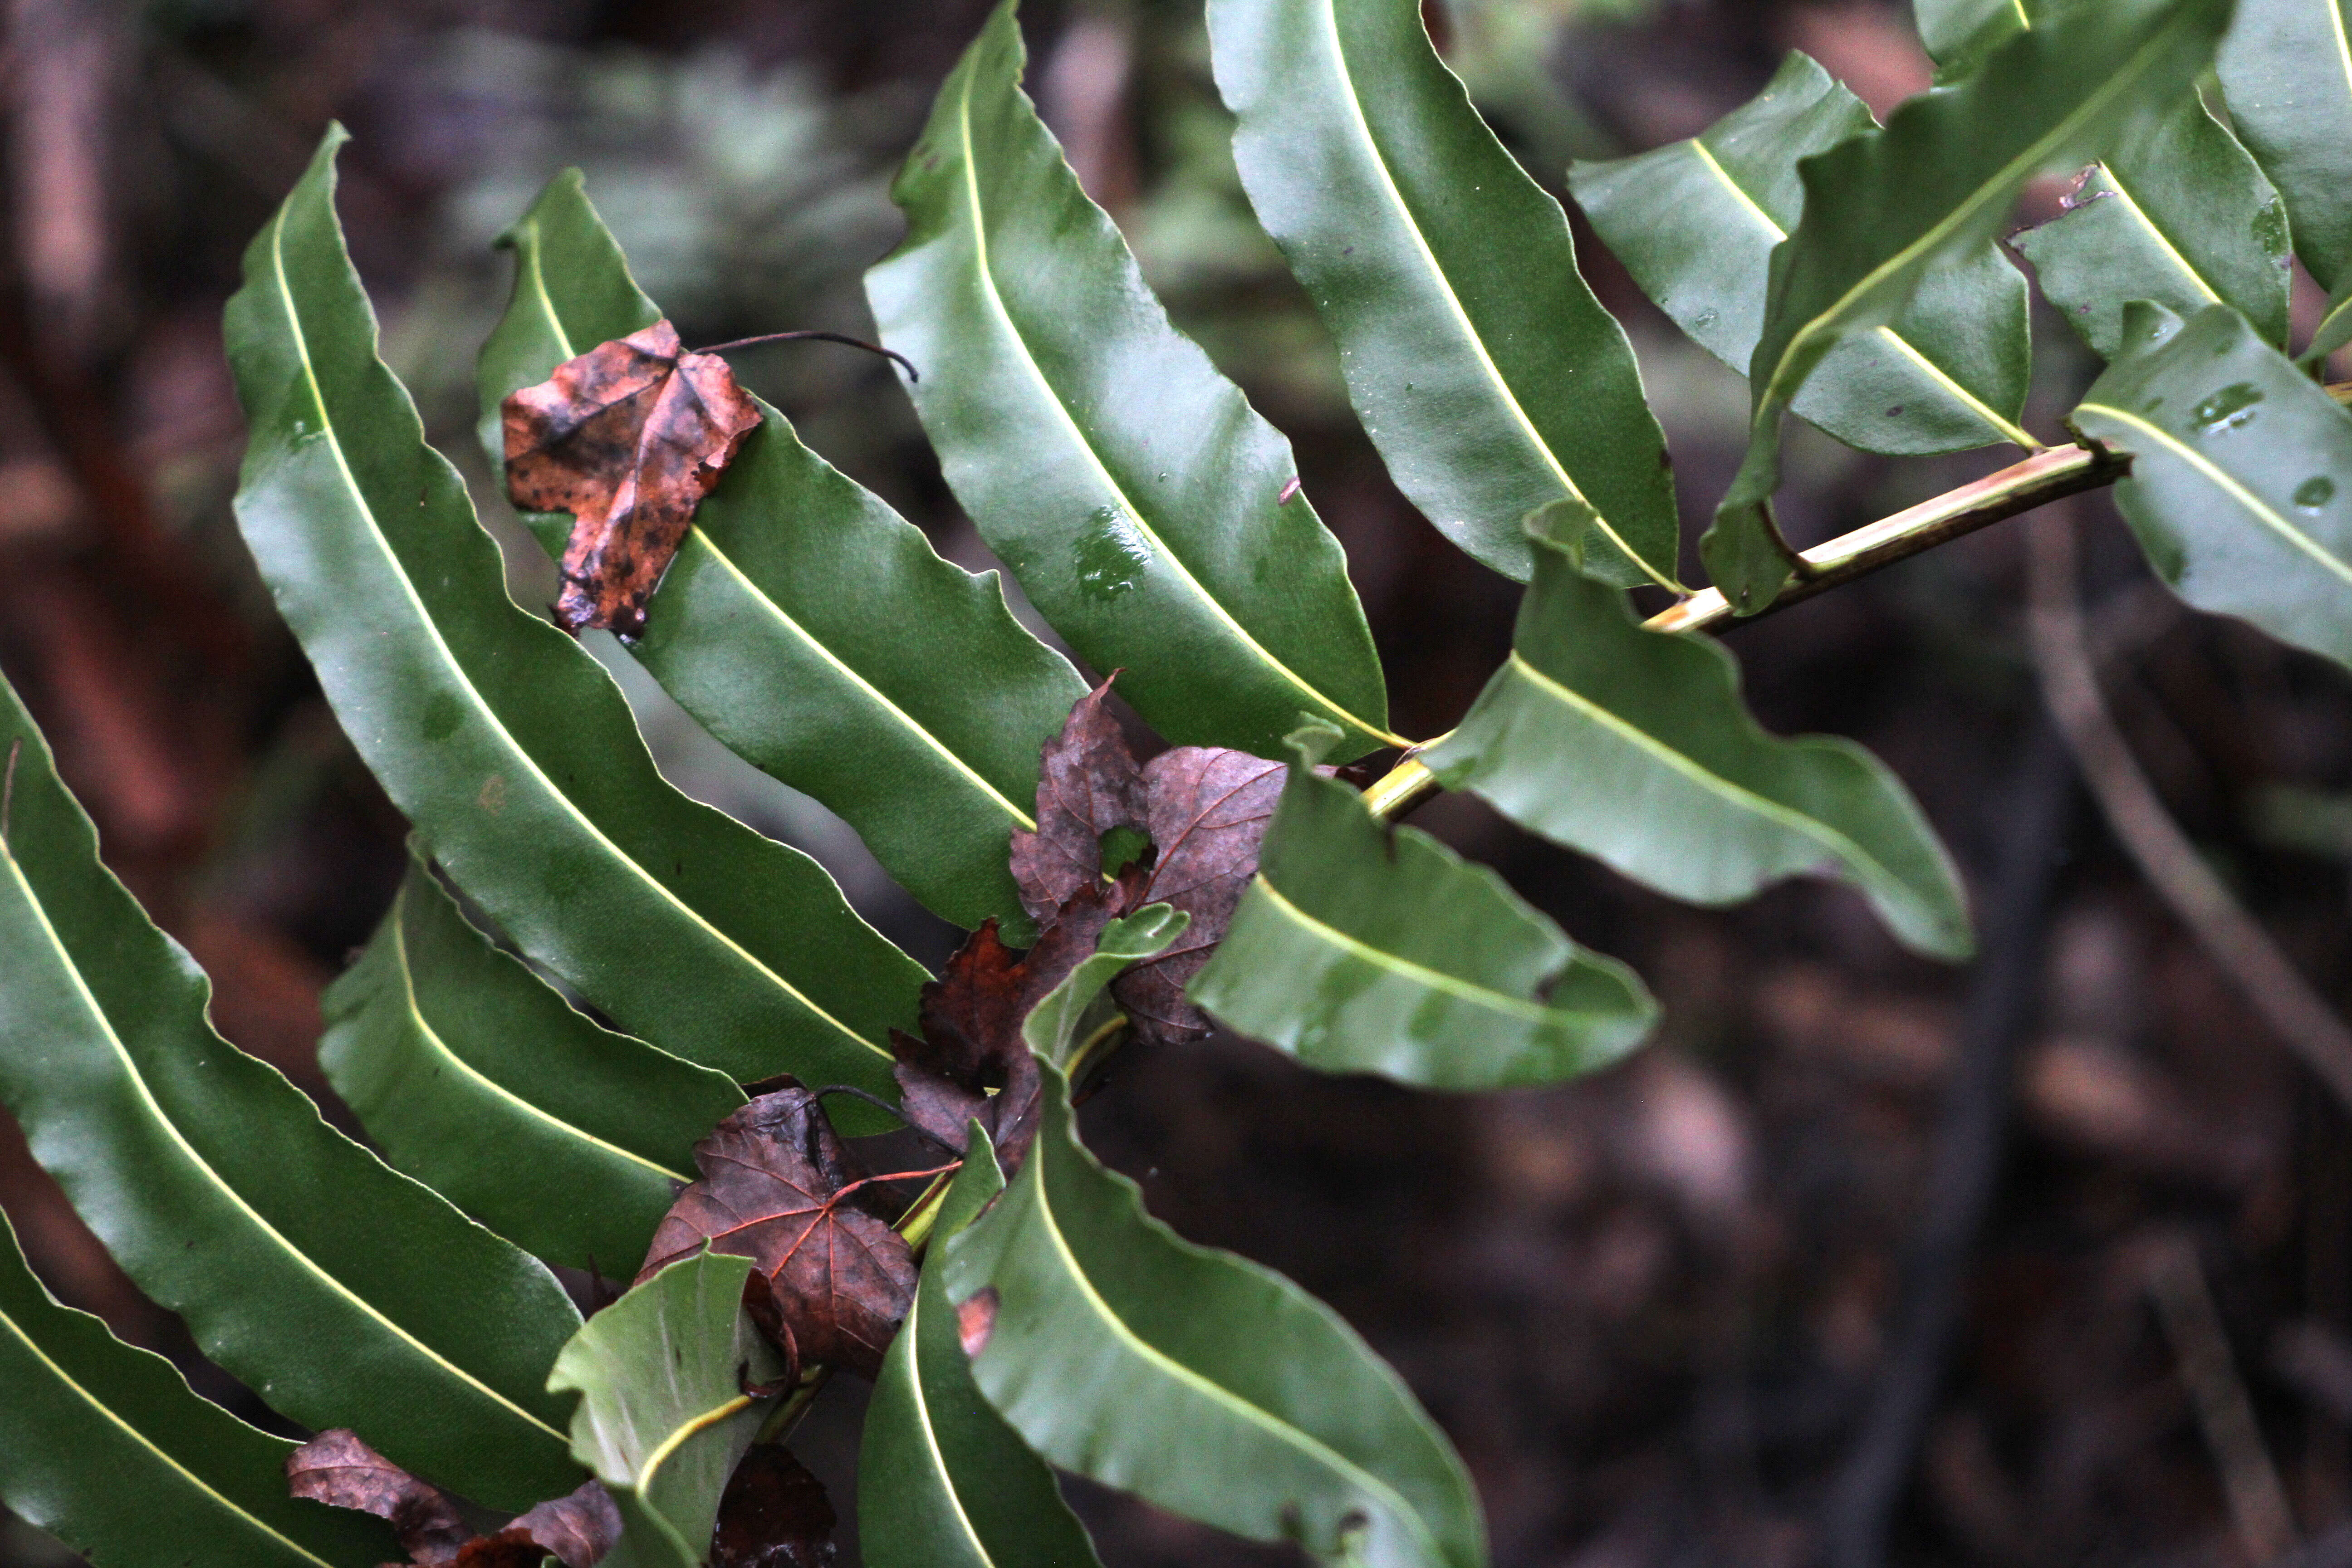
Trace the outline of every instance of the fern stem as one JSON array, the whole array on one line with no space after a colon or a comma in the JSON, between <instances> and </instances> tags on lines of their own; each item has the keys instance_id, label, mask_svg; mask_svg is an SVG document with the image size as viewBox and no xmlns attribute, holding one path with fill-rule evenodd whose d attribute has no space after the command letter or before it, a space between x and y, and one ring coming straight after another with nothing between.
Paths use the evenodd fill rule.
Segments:
<instances>
[{"instance_id":1,"label":"fern stem","mask_svg":"<svg viewBox=\"0 0 2352 1568\"><path fill-rule=\"evenodd\" d=\"M2094 443L2046 449L2007 468L1801 552L1804 571L1759 616L1779 610L2063 496L2110 484L2127 471L2129 463ZM1433 740L1411 750L1389 773L1364 790L1364 804L1376 818L1392 821L1440 791L1436 779L1416 757ZM1732 609L1720 591L1711 588L1693 594L1643 623L1647 630L1695 633L1732 618Z\"/></svg>"}]
</instances>

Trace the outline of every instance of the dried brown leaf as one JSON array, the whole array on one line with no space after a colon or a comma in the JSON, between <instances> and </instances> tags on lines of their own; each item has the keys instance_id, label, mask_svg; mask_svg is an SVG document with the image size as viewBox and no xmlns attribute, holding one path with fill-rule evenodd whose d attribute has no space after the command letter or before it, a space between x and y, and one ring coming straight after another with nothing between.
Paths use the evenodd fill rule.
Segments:
<instances>
[{"instance_id":1,"label":"dried brown leaf","mask_svg":"<svg viewBox=\"0 0 2352 1568\"><path fill-rule=\"evenodd\" d=\"M789 1450L780 1446L762 1444L750 1449L730 1479L720 1503L710 1561L711 1568L830 1568L836 1559L832 1535L837 1521L824 1486Z\"/></svg>"},{"instance_id":2,"label":"dried brown leaf","mask_svg":"<svg viewBox=\"0 0 2352 1568\"><path fill-rule=\"evenodd\" d=\"M1106 702L1112 682L1108 680L1075 705L1062 732L1044 748L1036 803L1037 830L1012 835L1011 866L1025 910L1044 927L1076 892L1097 885L1102 877L1101 836L1119 827L1148 832L1144 775Z\"/></svg>"},{"instance_id":3,"label":"dried brown leaf","mask_svg":"<svg viewBox=\"0 0 2352 1568\"><path fill-rule=\"evenodd\" d=\"M1191 916L1191 923L1176 942L1160 955L1137 963L1114 981L1112 992L1140 1041L1166 1043L1202 1037L1211 1028L1207 1018L1186 998L1183 989L1229 929L1237 900L1257 869L1260 847L1284 784L1284 765L1231 749L1183 747L1160 754L1144 771L1149 802L1148 828L1157 858L1120 906L1120 913L1164 901Z\"/></svg>"},{"instance_id":4,"label":"dried brown leaf","mask_svg":"<svg viewBox=\"0 0 2352 1568\"><path fill-rule=\"evenodd\" d=\"M665 320L620 340L604 342L558 367L547 382L515 392L501 405L509 494L516 506L530 510L571 512L576 520L563 557L556 618L565 628L604 627L629 637L643 631L646 604L684 538L696 510L762 416L719 356L684 352L672 324Z\"/></svg>"},{"instance_id":5,"label":"dried brown leaf","mask_svg":"<svg viewBox=\"0 0 2352 1568\"><path fill-rule=\"evenodd\" d=\"M601 1484L592 1480L567 1497L540 1504L498 1532L471 1540L456 1555L453 1568L537 1568L546 1557L552 1555L567 1568L593 1568L619 1539L624 1525L617 1509Z\"/></svg>"},{"instance_id":6,"label":"dried brown leaf","mask_svg":"<svg viewBox=\"0 0 2352 1568\"><path fill-rule=\"evenodd\" d=\"M593 1568L620 1537L623 1521L603 1486L592 1480L565 1498L541 1503L490 1535L478 1535L465 1523L449 1495L383 1458L349 1429L332 1429L296 1449L286 1460L289 1491L294 1497L367 1512L387 1520L415 1564L462 1568L535 1568L551 1554L569 1568Z\"/></svg>"},{"instance_id":7,"label":"dried brown leaf","mask_svg":"<svg viewBox=\"0 0 2352 1568\"><path fill-rule=\"evenodd\" d=\"M383 1458L350 1429L330 1429L291 1452L285 1462L290 1496L372 1514L390 1522L403 1549L419 1564L450 1562L475 1536L446 1493Z\"/></svg>"},{"instance_id":8,"label":"dried brown leaf","mask_svg":"<svg viewBox=\"0 0 2352 1568\"><path fill-rule=\"evenodd\" d=\"M658 1227L638 1280L702 1249L752 1258L766 1286L765 1300L747 1295L747 1303L774 1337L780 1323L800 1358L873 1374L911 1299L917 1271L908 1245L889 1225L849 1202L856 1181L844 1149L810 1089L796 1085L758 1097L723 1121L694 1151L703 1179L686 1188Z\"/></svg>"},{"instance_id":9,"label":"dried brown leaf","mask_svg":"<svg viewBox=\"0 0 2352 1568\"><path fill-rule=\"evenodd\" d=\"M1118 911L1129 907L1146 873L1137 867L1113 885L1095 878L1067 897L1025 958L1003 946L992 921L975 932L951 959L942 977L923 988L919 1037L893 1031L902 1112L912 1125L950 1148L963 1150L969 1122L977 1120L989 1135L997 1158L1008 1174L1017 1170L1034 1134L1043 1079L1022 1034L1022 1024L1037 1004L1094 951L1103 929Z\"/></svg>"}]
</instances>

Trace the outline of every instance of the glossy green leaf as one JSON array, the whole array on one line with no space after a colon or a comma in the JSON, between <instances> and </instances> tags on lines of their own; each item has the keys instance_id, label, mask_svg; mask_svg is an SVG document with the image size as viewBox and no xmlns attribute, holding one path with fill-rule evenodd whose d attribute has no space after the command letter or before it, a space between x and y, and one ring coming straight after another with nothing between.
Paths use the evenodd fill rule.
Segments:
<instances>
[{"instance_id":1,"label":"glossy green leaf","mask_svg":"<svg viewBox=\"0 0 2352 1568\"><path fill-rule=\"evenodd\" d=\"M2227 308L2215 305L2182 324L2166 312L2137 306L2128 320L2125 349L2072 416L2078 429L2132 457L2131 474L2116 487L2116 500L2155 568L2187 601L2201 609L2240 616L2288 642L2352 666L2352 412L2347 412Z\"/></svg>"},{"instance_id":2,"label":"glossy green leaf","mask_svg":"<svg viewBox=\"0 0 2352 1568\"><path fill-rule=\"evenodd\" d=\"M1075 1048L1088 1037L1094 1026L1109 1021L1113 1005L1105 1000L1108 986L1129 964L1161 952L1189 928L1192 916L1165 903L1154 903L1124 919L1109 921L1097 940L1096 950L1032 1008L1023 1026L1024 1039L1032 1050L1066 1068Z\"/></svg>"},{"instance_id":3,"label":"glossy green leaf","mask_svg":"<svg viewBox=\"0 0 2352 1568\"><path fill-rule=\"evenodd\" d=\"M328 1027L319 1048L321 1068L391 1163L426 1184L509 1239L544 1258L611 1275L632 1272L680 1186L696 1179L692 1145L745 1099L732 1079L599 1026L472 926L423 864L413 861L394 904L364 953L323 998Z\"/></svg>"},{"instance_id":4,"label":"glossy green leaf","mask_svg":"<svg viewBox=\"0 0 2352 1568\"><path fill-rule=\"evenodd\" d=\"M740 756L832 808L855 828L887 871L935 912L971 928L995 915L1017 942L1031 930L1006 866L1010 831L1029 828L1041 750L1087 689L1074 669L1013 620L994 574L975 576L939 558L921 531L804 446L781 413L761 405L766 418L705 503L656 596L646 636L630 650L688 711ZM620 252L570 171L557 176L502 242L516 253L515 293L483 352L479 375L486 442L494 463L503 461L498 405L510 391L542 381L564 359L660 320L660 309L636 289ZM572 523L564 513L529 517L541 542L559 555Z\"/></svg>"},{"instance_id":5,"label":"glossy green leaf","mask_svg":"<svg viewBox=\"0 0 2352 1568\"><path fill-rule=\"evenodd\" d=\"M1911 796L1885 767L1852 742L1820 735L1780 741L1763 732L1740 701L1737 664L1722 646L1697 636L1642 629L1619 593L1580 570L1578 520L1558 507L1529 520L1530 534L1541 547L1538 575L1519 612L1511 658L1491 680L1460 727L1423 756L1443 784L1475 789L1522 826L1671 895L1703 904L1732 903L1788 875L1821 871L1852 882L1906 945L1944 958L1966 957L1972 945L1963 892L1953 868Z\"/></svg>"},{"instance_id":6,"label":"glossy green leaf","mask_svg":"<svg viewBox=\"0 0 2352 1568\"><path fill-rule=\"evenodd\" d=\"M7 834L0 847L0 1094L23 1127L31 1149L141 1289L185 1319L202 1352L290 1418L312 1427L352 1426L395 1462L487 1502L524 1507L577 1486L543 1383L545 1369L580 1318L548 1270L334 1130L277 1070L236 1050L209 1027L207 980L99 861L96 831L58 778L49 751L11 690L0 681L0 758L16 752Z\"/></svg>"},{"instance_id":7,"label":"glossy green leaf","mask_svg":"<svg viewBox=\"0 0 2352 1568\"><path fill-rule=\"evenodd\" d=\"M1580 950L1487 868L1467 863L1427 834L1375 822L1355 789L1313 772L1329 740L1320 727L1293 737L1297 757L1261 852L1260 874L1244 893L1230 931L1187 993L1223 1023L1328 1072L1374 1072L1412 1085L1451 1089L1487 1089L1552 1082L1612 1063L1640 1044L1655 1023L1658 1009L1637 977L1621 963Z\"/></svg>"},{"instance_id":8,"label":"glossy green leaf","mask_svg":"<svg viewBox=\"0 0 2352 1568\"><path fill-rule=\"evenodd\" d=\"M1878 133L1867 108L1810 58L1792 52L1761 94L1695 138L1619 161L1574 164L1569 187L1600 235L1652 299L1697 342L1744 375L1763 327L1771 254L1796 225L1804 201L1797 163L1853 136ZM1901 454L1946 453L2000 442L2033 445L2018 423L2030 381L2029 286L1989 242L1933 273L1892 323L1843 339L1795 395L1793 412L1863 450Z\"/></svg>"},{"instance_id":9,"label":"glossy green leaf","mask_svg":"<svg viewBox=\"0 0 2352 1568\"><path fill-rule=\"evenodd\" d=\"M672 1264L589 1320L557 1358L548 1388L582 1395L572 1423L572 1450L610 1490L625 1521L625 1537L599 1568L699 1568L707 1557L724 1486L755 1435L764 1411L742 1388L782 1376L780 1361L741 1310L740 1299L752 1260L704 1253Z\"/></svg>"},{"instance_id":10,"label":"glossy green leaf","mask_svg":"<svg viewBox=\"0 0 2352 1568\"><path fill-rule=\"evenodd\" d=\"M1938 80L1949 82L1969 74L1994 50L2018 34L2031 29L2042 6L2039 0L2030 8L2026 0L1914 0L1914 10L1923 45L1938 66Z\"/></svg>"},{"instance_id":11,"label":"glossy green leaf","mask_svg":"<svg viewBox=\"0 0 2352 1568\"><path fill-rule=\"evenodd\" d=\"M2220 50L2217 64L2232 124L2284 198L2296 253L2323 287L2334 289L2352 282L2352 0L2239 0L2236 19Z\"/></svg>"},{"instance_id":12,"label":"glossy green leaf","mask_svg":"<svg viewBox=\"0 0 2352 1568\"><path fill-rule=\"evenodd\" d=\"M331 204L338 129L247 256L247 283L228 307L227 341L252 435L236 509L247 540L350 737L435 858L521 948L630 1031L688 1058L750 1080L782 1070L888 1091L887 1028L911 1026L923 971L859 920L814 861L679 795L656 772L621 693L586 648L507 598L498 548L477 522L457 472L425 443L411 400L376 355L374 317L347 257Z\"/></svg>"},{"instance_id":13,"label":"glossy green leaf","mask_svg":"<svg viewBox=\"0 0 2352 1568\"><path fill-rule=\"evenodd\" d=\"M369 1568L396 1554L390 1534L371 1519L289 1499L283 1467L293 1443L260 1432L194 1394L170 1362L117 1340L99 1319L58 1304L26 1267L5 1215L0 1215L0 1504L63 1541L100 1568L144 1568L163 1562L187 1568Z\"/></svg>"},{"instance_id":14,"label":"glossy green leaf","mask_svg":"<svg viewBox=\"0 0 2352 1568\"><path fill-rule=\"evenodd\" d=\"M1103 1168L1077 1141L1062 1074L1048 1063L1040 1132L1016 1179L987 1214L946 1246L946 1291L961 1308L993 1290L992 1324L971 1363L972 1378L999 1414L1047 1461L1179 1513L1257 1541L1295 1541L1318 1560L1378 1568L1475 1568L1486 1561L1483 1524L1468 1479L1449 1445L1401 1382L1335 1314L1280 1276L1233 1255L1191 1245L1144 1213L1135 1184Z\"/></svg>"},{"instance_id":15,"label":"glossy green leaf","mask_svg":"<svg viewBox=\"0 0 2352 1568\"><path fill-rule=\"evenodd\" d=\"M1234 155L1254 207L1338 342L1350 399L1401 489L1456 544L1495 570L1524 582L1534 564L1517 520L1555 499L1583 499L1603 517L1604 568L1623 582L1674 582L1679 526L1664 444L1624 332L1580 279L1565 215L1493 135L1424 32L1418 0L1213 0L1208 10L1217 85L1237 119Z\"/></svg>"},{"instance_id":16,"label":"glossy green leaf","mask_svg":"<svg viewBox=\"0 0 2352 1568\"><path fill-rule=\"evenodd\" d=\"M1750 615L1771 603L1792 574L1794 557L1770 519L1769 500L1779 482L1781 414L1836 343L1893 320L1931 270L1993 238L2027 181L2047 168L2080 165L2127 140L2133 124L2169 111L2206 67L2231 10L2231 0L2099 0L2072 6L2046 26L2014 36L1961 86L1916 97L1894 112L1883 135L1853 139L1800 165L1806 195L1800 225L1773 258L1766 321L1749 368L1753 417L1748 452L1701 547L1712 578L1738 613Z\"/></svg>"},{"instance_id":17,"label":"glossy green leaf","mask_svg":"<svg viewBox=\"0 0 2352 1568\"><path fill-rule=\"evenodd\" d=\"M971 1377L940 1266L927 1267L898 1337L892 1343L866 1411L858 1466L859 1550L866 1568L1097 1568L1087 1534L1063 1501L1051 1471L987 1404ZM974 1123L962 1171L949 1190L931 1236L933 1259L1005 1185L985 1132Z\"/></svg>"},{"instance_id":18,"label":"glossy green leaf","mask_svg":"<svg viewBox=\"0 0 2352 1568\"><path fill-rule=\"evenodd\" d=\"M2085 175L2066 213L2016 237L2013 244L2034 266L2044 292L2102 357L2113 357L2120 344L2125 303L2145 299L2184 315L2223 302L2243 314L2269 343L2284 348L2288 330L2290 258L2286 216L2277 194L2237 139L2211 116L2197 95L2189 95L2168 114L2144 126Z\"/></svg>"},{"instance_id":19,"label":"glossy green leaf","mask_svg":"<svg viewBox=\"0 0 2352 1568\"><path fill-rule=\"evenodd\" d=\"M1353 755L1390 741L1381 672L1339 546L1297 489L1290 446L1168 321L1108 216L1087 198L1020 85L1024 55L1012 0L1004 0L948 79L892 190L910 226L906 241L867 276L867 291L885 341L920 368L911 395L960 501L1045 617L1098 670L1124 669L1119 693L1171 742L1264 750L1307 709L1347 728Z\"/></svg>"}]
</instances>

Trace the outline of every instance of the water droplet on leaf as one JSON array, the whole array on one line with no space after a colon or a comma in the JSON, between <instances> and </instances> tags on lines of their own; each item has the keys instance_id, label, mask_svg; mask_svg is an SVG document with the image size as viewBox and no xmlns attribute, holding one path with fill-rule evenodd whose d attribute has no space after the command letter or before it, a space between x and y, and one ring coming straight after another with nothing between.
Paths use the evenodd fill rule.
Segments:
<instances>
[{"instance_id":1,"label":"water droplet on leaf","mask_svg":"<svg viewBox=\"0 0 2352 1568\"><path fill-rule=\"evenodd\" d=\"M2201 435L2211 435L2245 425L2254 417L2254 406L2263 401L2264 394L2252 383L2241 382L2225 388L2199 403L2193 411L2196 432Z\"/></svg>"},{"instance_id":2,"label":"water droplet on leaf","mask_svg":"<svg viewBox=\"0 0 2352 1568\"><path fill-rule=\"evenodd\" d=\"M2335 496L2336 487L2332 479L2325 476L2314 476L2296 488L2293 497L2294 503L2305 510L2315 511L2326 506Z\"/></svg>"},{"instance_id":3,"label":"water droplet on leaf","mask_svg":"<svg viewBox=\"0 0 2352 1568\"><path fill-rule=\"evenodd\" d=\"M1133 590L1152 558L1151 547L1133 523L1116 507L1096 508L1076 544L1076 562L1082 584L1106 598Z\"/></svg>"}]
</instances>

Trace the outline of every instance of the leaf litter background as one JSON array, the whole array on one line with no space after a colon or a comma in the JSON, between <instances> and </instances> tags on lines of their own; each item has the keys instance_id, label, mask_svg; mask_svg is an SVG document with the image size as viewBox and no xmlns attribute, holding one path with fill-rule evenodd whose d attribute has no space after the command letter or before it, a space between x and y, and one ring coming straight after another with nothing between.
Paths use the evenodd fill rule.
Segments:
<instances>
[{"instance_id":1,"label":"leaf litter background","mask_svg":"<svg viewBox=\"0 0 2352 1568\"><path fill-rule=\"evenodd\" d=\"M0 277L0 663L38 710L120 872L215 976L221 1027L320 1097L318 994L391 900L403 828L346 747L246 561L226 510L241 438L217 334L236 258L334 115L352 124L344 213L401 369L445 448L472 470L469 367L507 286L488 243L556 166L579 162L648 288L696 343L793 327L868 331L856 278L898 233L883 184L983 6L979 0L13 0L5 41L6 218ZM1089 1137L1181 1232L1278 1266L1331 1301L1395 1361L1464 1450L1514 1568L1804 1563L1885 1362L1944 1096L1954 1079L1966 977L1902 956L1848 893L1795 886L1725 914L1671 906L1453 797L1414 818L1649 978L1668 1010L1660 1042L1616 1070L1557 1091L1459 1100L1320 1077L1226 1037L1133 1051L1086 1117ZM2251 1561L2266 1531L2244 1516L2245 1477L2273 1470L2306 1539L2352 1517L2352 1149L2342 1115L2262 1030L2077 801L2033 971L1993 1215L1953 1294L1961 1326L1898 1512L1893 1559L1916 1563L2222 1565ZM1241 203L1187 0L1036 0L1033 90L1182 321L1297 443L1304 480L1348 548L1409 733L1450 724L1507 648L1514 594L1412 517L1347 415L1332 352ZM2340 1004L2351 942L2352 698L2340 675L2166 598L2097 499L2077 507L2109 697L2168 805L2257 913ZM1729 637L1768 723L1856 735L1910 781L1979 887L2021 817L2018 777L2035 704L2021 623L2021 531L2013 524ZM1449 52L1512 145L1555 190L1570 156L1613 156L1692 133L1759 88L1787 47L1806 47L1880 110L1927 81L1904 12L1864 0L1454 0ZM887 365L821 344L739 353L744 380L971 567L987 556L949 499ZM891 887L839 823L727 757L639 679L646 729L681 784L825 858L863 910L935 965L954 937ZM1675 450L1689 523L1723 487L1744 437L1745 390L1654 311L1580 225L1588 275L1630 326ZM181 1362L207 1394L258 1415L112 1267L0 1120L0 1200L54 1289ZM1984 459L1893 465L1794 438L1783 520L1801 544L1979 472ZM1113 1567L1283 1562L1106 1494L1076 1495ZM2183 1373L2221 1352L2253 1405L2256 1434L2209 1443ZM861 1384L842 1379L797 1444L845 1501ZM2092 368L2046 315L2039 429ZM54 1546L0 1518L0 1566L53 1563ZM525 603L552 597L543 562L516 574Z\"/></svg>"}]
</instances>

